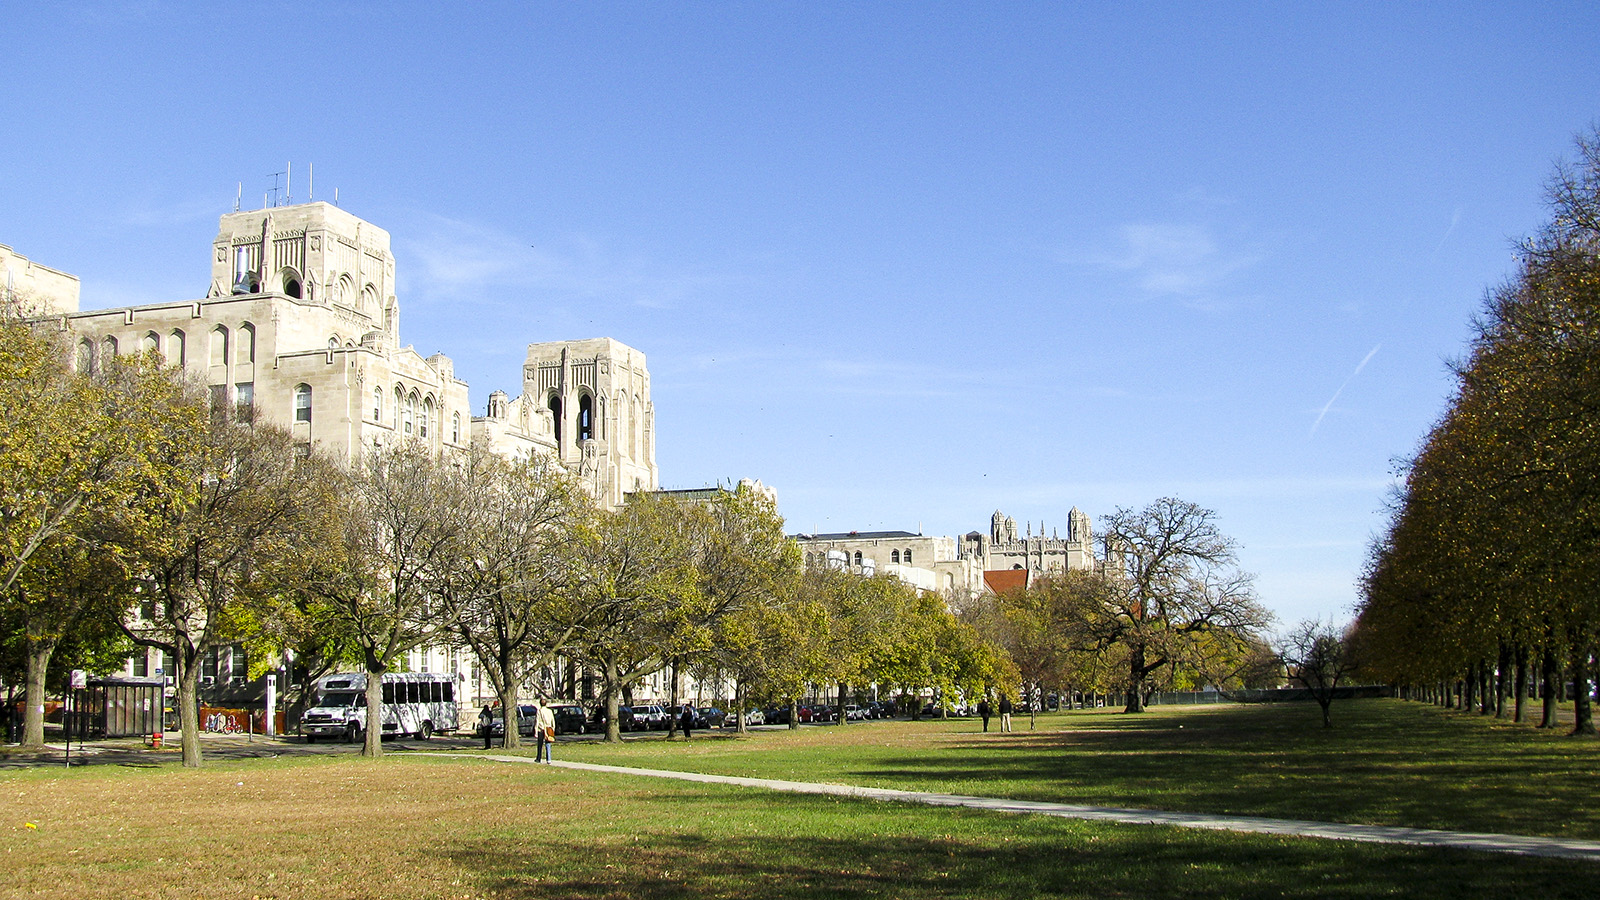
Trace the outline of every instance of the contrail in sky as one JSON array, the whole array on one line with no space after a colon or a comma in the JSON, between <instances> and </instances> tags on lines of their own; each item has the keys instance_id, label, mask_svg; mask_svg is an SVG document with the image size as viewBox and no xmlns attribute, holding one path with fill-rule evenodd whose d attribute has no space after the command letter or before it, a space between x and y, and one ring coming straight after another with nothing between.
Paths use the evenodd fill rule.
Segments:
<instances>
[{"instance_id":1,"label":"contrail in sky","mask_svg":"<svg viewBox=\"0 0 1600 900\"><path fill-rule=\"evenodd\" d=\"M1351 374L1320 411L1311 427L1308 437L1314 435L1326 415L1343 391L1363 369L1381 348L1381 344L1374 347L1362 360Z\"/></svg>"}]
</instances>

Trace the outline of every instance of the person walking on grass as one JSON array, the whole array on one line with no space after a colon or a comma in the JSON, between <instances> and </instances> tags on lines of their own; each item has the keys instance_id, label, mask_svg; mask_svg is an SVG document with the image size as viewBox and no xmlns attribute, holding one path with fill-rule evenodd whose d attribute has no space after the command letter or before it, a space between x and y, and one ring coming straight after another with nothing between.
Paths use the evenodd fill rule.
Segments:
<instances>
[{"instance_id":1,"label":"person walking on grass","mask_svg":"<svg viewBox=\"0 0 1600 900\"><path fill-rule=\"evenodd\" d=\"M1012 731L1012 723L1011 718L1013 707L1008 696L1002 693L999 703L1000 720L1000 730L1004 733L1008 733Z\"/></svg>"},{"instance_id":2,"label":"person walking on grass","mask_svg":"<svg viewBox=\"0 0 1600 900\"><path fill-rule=\"evenodd\" d=\"M986 698L980 700L977 706L978 715L981 717L983 732L988 733L991 715L991 709Z\"/></svg>"},{"instance_id":3,"label":"person walking on grass","mask_svg":"<svg viewBox=\"0 0 1600 900\"><path fill-rule=\"evenodd\" d=\"M537 728L536 762L552 763L551 751L555 740L555 721L552 707L547 703L539 705L536 722Z\"/></svg>"},{"instance_id":4,"label":"person walking on grass","mask_svg":"<svg viewBox=\"0 0 1600 900\"><path fill-rule=\"evenodd\" d=\"M691 705L685 704L682 708L682 713L680 722L685 741L690 738L695 718L695 710Z\"/></svg>"}]
</instances>

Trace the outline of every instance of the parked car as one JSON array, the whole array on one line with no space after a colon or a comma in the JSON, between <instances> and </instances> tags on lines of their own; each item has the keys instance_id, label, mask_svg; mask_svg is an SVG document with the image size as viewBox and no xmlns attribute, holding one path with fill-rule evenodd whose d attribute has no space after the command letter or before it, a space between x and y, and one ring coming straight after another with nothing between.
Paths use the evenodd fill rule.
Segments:
<instances>
[{"instance_id":1,"label":"parked car","mask_svg":"<svg viewBox=\"0 0 1600 900\"><path fill-rule=\"evenodd\" d=\"M584 729L590 733L602 733L606 732L607 716L605 705L595 707ZM627 706L619 706L619 730L626 732L636 730L643 726L636 725L632 709Z\"/></svg>"},{"instance_id":2,"label":"parked car","mask_svg":"<svg viewBox=\"0 0 1600 900\"><path fill-rule=\"evenodd\" d=\"M863 721L868 718L866 710L860 706L855 704L851 704L844 707L846 717L846 721Z\"/></svg>"},{"instance_id":3,"label":"parked car","mask_svg":"<svg viewBox=\"0 0 1600 900\"><path fill-rule=\"evenodd\" d=\"M529 736L533 735L537 727L538 706L531 704L520 704L517 709L517 725L518 735ZM505 735L506 718L500 714L500 710L496 709L494 719L491 725L491 733L497 735Z\"/></svg>"},{"instance_id":4,"label":"parked car","mask_svg":"<svg viewBox=\"0 0 1600 900\"><path fill-rule=\"evenodd\" d=\"M668 714L664 707L657 705L634 705L632 709L636 729L666 730L667 726Z\"/></svg>"},{"instance_id":5,"label":"parked car","mask_svg":"<svg viewBox=\"0 0 1600 900\"><path fill-rule=\"evenodd\" d=\"M762 725L767 723L765 711L758 709L754 709L745 712L744 717L746 726Z\"/></svg>"},{"instance_id":6,"label":"parked car","mask_svg":"<svg viewBox=\"0 0 1600 900\"><path fill-rule=\"evenodd\" d=\"M762 711L765 724L782 725L787 725L791 723L791 709L787 706L775 706Z\"/></svg>"},{"instance_id":7,"label":"parked car","mask_svg":"<svg viewBox=\"0 0 1600 900\"><path fill-rule=\"evenodd\" d=\"M585 731L587 718L581 706L574 704L553 704L552 708L555 721L555 729L557 734L579 734Z\"/></svg>"},{"instance_id":8,"label":"parked car","mask_svg":"<svg viewBox=\"0 0 1600 900\"><path fill-rule=\"evenodd\" d=\"M702 728L725 727L730 719L724 711L714 707L702 707L697 710L697 726Z\"/></svg>"}]
</instances>

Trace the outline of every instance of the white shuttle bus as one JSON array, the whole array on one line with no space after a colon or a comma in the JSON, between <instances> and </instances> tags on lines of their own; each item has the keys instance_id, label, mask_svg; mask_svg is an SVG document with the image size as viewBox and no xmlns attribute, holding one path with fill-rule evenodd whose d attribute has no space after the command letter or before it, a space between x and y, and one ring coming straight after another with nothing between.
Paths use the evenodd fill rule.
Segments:
<instances>
[{"instance_id":1,"label":"white shuttle bus","mask_svg":"<svg viewBox=\"0 0 1600 900\"><path fill-rule=\"evenodd\" d=\"M457 730L458 718L454 677L448 673L384 673L382 686L383 698L381 726L383 737L408 735L425 741L436 732ZM315 696L301 717L301 730L307 742L315 742L318 738L341 739L354 742L364 739L367 715L365 691L367 682L366 673L344 673L324 676L317 682Z\"/></svg>"}]
</instances>

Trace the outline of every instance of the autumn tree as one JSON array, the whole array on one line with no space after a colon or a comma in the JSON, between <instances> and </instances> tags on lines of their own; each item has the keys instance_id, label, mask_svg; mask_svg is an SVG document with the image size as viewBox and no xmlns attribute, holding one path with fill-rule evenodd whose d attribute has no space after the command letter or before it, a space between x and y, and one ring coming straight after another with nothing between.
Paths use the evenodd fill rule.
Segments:
<instances>
[{"instance_id":1,"label":"autumn tree","mask_svg":"<svg viewBox=\"0 0 1600 900\"><path fill-rule=\"evenodd\" d=\"M1175 498L1161 498L1142 510L1120 508L1103 519L1102 536L1106 584L1105 605L1080 624L1086 643L1099 650L1116 646L1127 650L1127 712L1143 712L1145 690L1152 674L1185 658L1192 658L1198 642L1211 641L1215 647L1242 644L1270 622L1270 614L1256 601L1250 576L1237 569L1235 543L1218 529L1214 512Z\"/></svg>"},{"instance_id":2,"label":"autumn tree","mask_svg":"<svg viewBox=\"0 0 1600 900\"><path fill-rule=\"evenodd\" d=\"M578 534L572 545L577 577L573 588L582 612L578 658L592 666L602 678L607 718L606 741L620 741L619 705L623 690L640 678L659 670L672 655L696 648L705 637L696 624L705 605L695 560L694 528L687 519L695 513L681 501L655 494L634 494L619 510L599 512Z\"/></svg>"},{"instance_id":3,"label":"autumn tree","mask_svg":"<svg viewBox=\"0 0 1600 900\"><path fill-rule=\"evenodd\" d=\"M270 559L292 552L310 510L313 496L307 470L299 465L303 450L283 428L237 419L230 412L213 414L205 427L170 446L167 462L171 476L161 502L129 525L122 540L142 587L142 603L122 625L135 644L164 651L173 657L184 766L200 766L198 686L200 657L208 650L247 638L245 608L277 590L264 576L277 568Z\"/></svg>"},{"instance_id":4,"label":"autumn tree","mask_svg":"<svg viewBox=\"0 0 1600 900\"><path fill-rule=\"evenodd\" d=\"M465 479L464 490L470 499L457 550L446 562L448 575L442 582L441 597L452 634L475 654L504 711L518 709L519 687L563 654L573 652L584 622L570 550L581 523L592 513L592 503L575 478L550 455L538 454L511 462L474 448L459 464ZM516 748L521 740L508 712L503 745Z\"/></svg>"},{"instance_id":5,"label":"autumn tree","mask_svg":"<svg viewBox=\"0 0 1600 900\"><path fill-rule=\"evenodd\" d=\"M408 442L380 448L368 448L360 459L321 469L319 511L296 589L313 597L327 614L342 624L357 648L366 677L366 723L362 755L382 756L383 675L394 667L400 655L419 646L448 642L453 612L443 600L462 554L473 504L464 467L441 458L423 444Z\"/></svg>"}]
</instances>

